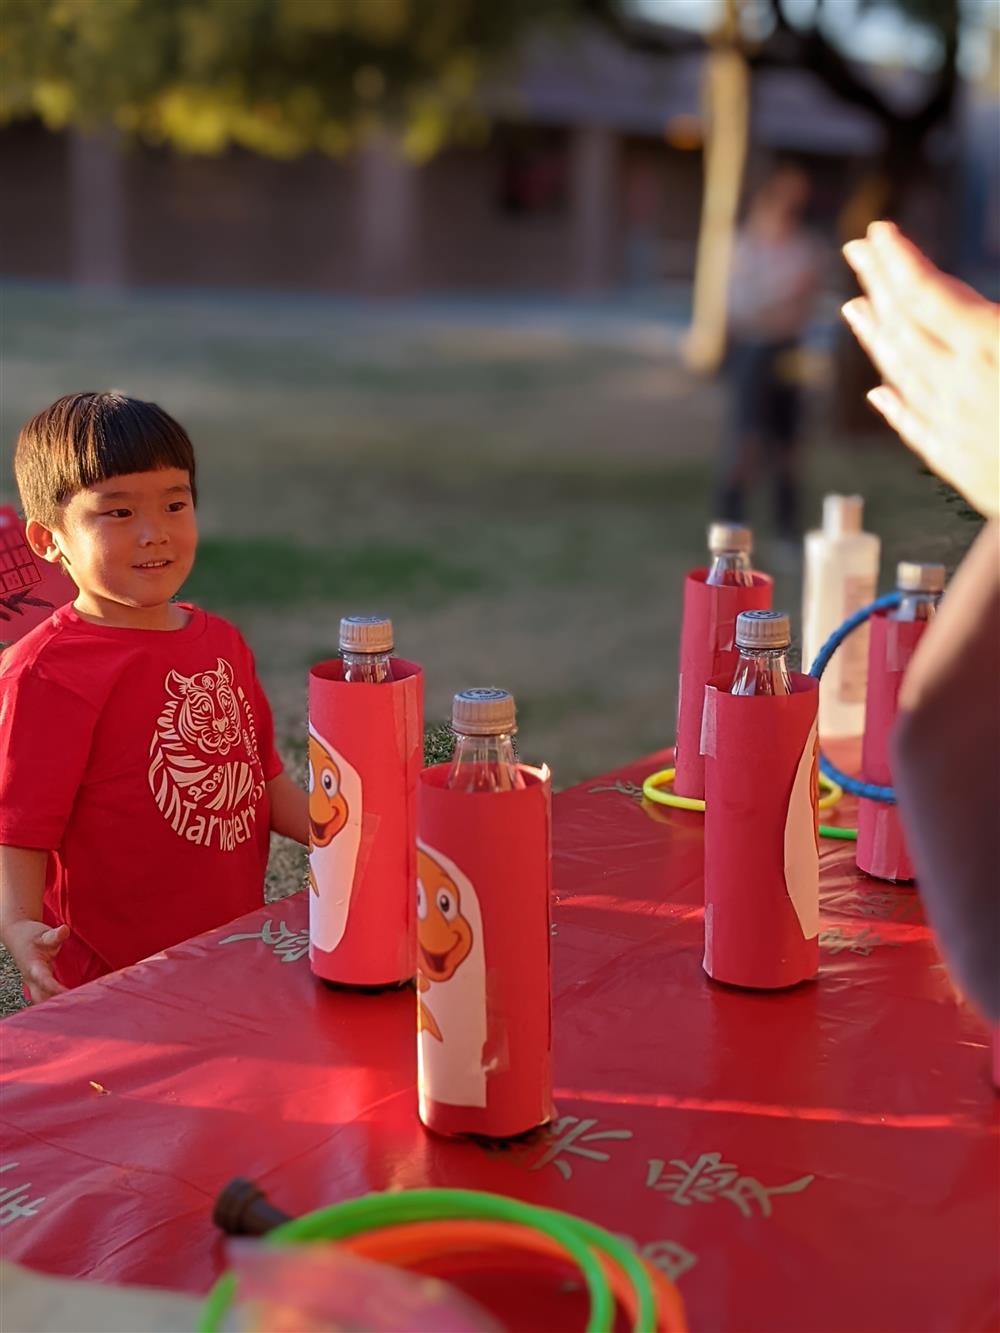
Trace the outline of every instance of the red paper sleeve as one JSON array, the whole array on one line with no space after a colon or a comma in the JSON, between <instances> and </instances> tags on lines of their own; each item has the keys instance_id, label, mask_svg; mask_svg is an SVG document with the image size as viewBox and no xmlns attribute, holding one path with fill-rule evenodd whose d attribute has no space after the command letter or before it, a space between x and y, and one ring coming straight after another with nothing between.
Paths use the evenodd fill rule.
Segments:
<instances>
[{"instance_id":1,"label":"red paper sleeve","mask_svg":"<svg viewBox=\"0 0 1000 1333\"><path fill-rule=\"evenodd\" d=\"M441 1133L510 1137L551 1119L551 993L550 970L551 808L549 771L521 767L527 783L524 790L501 793L469 793L446 789L447 764L425 770L420 781L417 920L418 988L418 1082L421 1119L427 1127Z\"/></svg>"},{"instance_id":2,"label":"red paper sleeve","mask_svg":"<svg viewBox=\"0 0 1000 1333\"><path fill-rule=\"evenodd\" d=\"M772 579L767 575L755 573L753 588L706 585L707 569L696 569L685 580L681 637L676 738L674 791L679 795L699 799L705 797L704 762L700 752L700 736L705 684L725 672L732 678L738 656L735 646L735 623L739 613L750 610L770 609L772 600Z\"/></svg>"},{"instance_id":3,"label":"red paper sleeve","mask_svg":"<svg viewBox=\"0 0 1000 1333\"><path fill-rule=\"evenodd\" d=\"M343 682L339 659L316 665L309 675L310 960L315 975L335 984L378 987L411 980L415 971L413 924L416 876L416 787L422 761L423 727L423 677L419 666L395 658L392 682L376 685Z\"/></svg>"},{"instance_id":4,"label":"red paper sleeve","mask_svg":"<svg viewBox=\"0 0 1000 1333\"><path fill-rule=\"evenodd\" d=\"M705 849L705 971L716 980L739 986L768 989L789 986L815 976L818 966L818 750L817 727L818 682L809 676L792 675L793 692L786 696L730 696L728 673L706 687L702 744L706 778Z\"/></svg>"},{"instance_id":5,"label":"red paper sleeve","mask_svg":"<svg viewBox=\"0 0 1000 1333\"><path fill-rule=\"evenodd\" d=\"M905 671L927 626L927 621L895 621L882 611L871 616L865 728L862 751L862 777L864 781L880 785L893 785L889 759L891 734L898 708L898 697ZM876 878L897 881L912 880L914 873L896 805L861 798L859 802L856 860L859 869Z\"/></svg>"}]
</instances>

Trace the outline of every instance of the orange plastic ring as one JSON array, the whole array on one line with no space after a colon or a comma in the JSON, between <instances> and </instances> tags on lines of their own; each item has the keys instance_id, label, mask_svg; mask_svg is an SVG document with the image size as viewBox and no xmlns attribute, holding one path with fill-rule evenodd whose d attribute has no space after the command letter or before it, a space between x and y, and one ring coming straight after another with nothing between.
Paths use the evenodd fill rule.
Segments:
<instances>
[{"instance_id":1,"label":"orange plastic ring","mask_svg":"<svg viewBox=\"0 0 1000 1333\"><path fill-rule=\"evenodd\" d=\"M360 1257L402 1268L416 1268L432 1259L458 1259L491 1250L521 1249L549 1258L572 1263L572 1259L558 1243L546 1235L515 1223L472 1220L455 1221L441 1220L388 1227L354 1236L338 1242ZM643 1260L652 1284L657 1307L657 1333L688 1333L683 1302L676 1288L659 1269ZM638 1314L633 1287L627 1275L615 1261L602 1254L597 1254L615 1297L634 1325ZM480 1269L483 1265L480 1257L473 1266Z\"/></svg>"}]
</instances>

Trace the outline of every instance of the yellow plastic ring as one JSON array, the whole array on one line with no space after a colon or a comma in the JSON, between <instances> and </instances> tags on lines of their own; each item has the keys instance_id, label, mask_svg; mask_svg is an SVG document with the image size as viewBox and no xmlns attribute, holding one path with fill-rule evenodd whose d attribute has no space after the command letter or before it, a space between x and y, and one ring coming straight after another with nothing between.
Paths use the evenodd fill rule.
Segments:
<instances>
[{"instance_id":1,"label":"yellow plastic ring","mask_svg":"<svg viewBox=\"0 0 1000 1333\"><path fill-rule=\"evenodd\" d=\"M642 789L645 798L657 804L698 812L705 812L705 801L681 796L660 789L674 782L675 768L667 768L654 773L645 779ZM836 805L843 796L843 789L820 772L819 777L819 787L828 793L819 800L818 805L819 810L826 810Z\"/></svg>"},{"instance_id":2,"label":"yellow plastic ring","mask_svg":"<svg viewBox=\"0 0 1000 1333\"><path fill-rule=\"evenodd\" d=\"M644 780L642 790L645 798L655 803L682 809L700 812L705 812L705 800L684 797L660 790L661 787L672 783L675 776L675 768L667 768L652 774Z\"/></svg>"}]
</instances>

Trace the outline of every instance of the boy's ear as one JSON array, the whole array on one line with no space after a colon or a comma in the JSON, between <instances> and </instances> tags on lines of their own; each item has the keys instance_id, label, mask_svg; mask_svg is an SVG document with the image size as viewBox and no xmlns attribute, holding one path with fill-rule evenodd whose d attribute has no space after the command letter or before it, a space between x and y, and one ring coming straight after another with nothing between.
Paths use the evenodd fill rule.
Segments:
<instances>
[{"instance_id":1,"label":"boy's ear","mask_svg":"<svg viewBox=\"0 0 1000 1333\"><path fill-rule=\"evenodd\" d=\"M63 554L57 542L54 530L35 520L29 519L26 524L25 533L27 541L33 552L40 557L51 563L58 563L62 560Z\"/></svg>"}]
</instances>

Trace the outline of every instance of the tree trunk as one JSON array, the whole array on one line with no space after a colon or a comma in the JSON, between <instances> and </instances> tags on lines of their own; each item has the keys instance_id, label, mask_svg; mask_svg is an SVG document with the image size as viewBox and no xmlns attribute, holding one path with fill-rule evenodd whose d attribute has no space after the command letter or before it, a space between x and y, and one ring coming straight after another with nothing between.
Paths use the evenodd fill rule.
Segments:
<instances>
[{"instance_id":1,"label":"tree trunk","mask_svg":"<svg viewBox=\"0 0 1000 1333\"><path fill-rule=\"evenodd\" d=\"M746 59L738 47L739 0L726 0L726 17L720 37L724 39L709 53L705 65L703 100L706 127L703 198L694 283L692 324L684 343L684 360L691 370L709 375L719 368L725 352L727 325L727 293L733 242L747 151L749 127L749 72Z\"/></svg>"}]
</instances>

